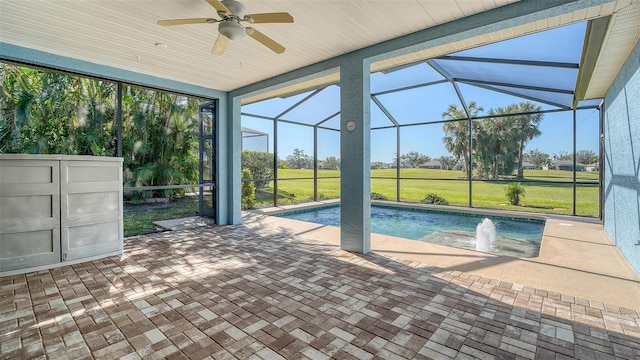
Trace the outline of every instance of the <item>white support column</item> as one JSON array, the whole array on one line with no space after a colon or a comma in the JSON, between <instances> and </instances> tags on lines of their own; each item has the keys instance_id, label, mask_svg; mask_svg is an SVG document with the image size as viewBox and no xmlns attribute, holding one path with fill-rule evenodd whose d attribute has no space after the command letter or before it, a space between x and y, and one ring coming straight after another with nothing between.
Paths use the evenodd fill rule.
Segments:
<instances>
[{"instance_id":1,"label":"white support column","mask_svg":"<svg viewBox=\"0 0 640 360\"><path fill-rule=\"evenodd\" d=\"M366 254L371 250L370 195L370 63L354 57L346 60L340 67L341 111L341 226L341 249Z\"/></svg>"}]
</instances>

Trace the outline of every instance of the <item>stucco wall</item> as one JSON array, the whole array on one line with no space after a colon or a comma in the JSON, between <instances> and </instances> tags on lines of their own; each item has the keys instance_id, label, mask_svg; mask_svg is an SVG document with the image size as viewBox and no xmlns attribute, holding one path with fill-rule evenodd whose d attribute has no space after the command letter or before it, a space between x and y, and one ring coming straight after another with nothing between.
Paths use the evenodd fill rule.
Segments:
<instances>
[{"instance_id":1,"label":"stucco wall","mask_svg":"<svg viewBox=\"0 0 640 360\"><path fill-rule=\"evenodd\" d=\"M640 245L635 245L640 243L640 43L636 43L635 47L607 93L605 97L605 152L606 156L604 165L605 177L605 203L604 224L607 232L638 274L640 274Z\"/></svg>"}]
</instances>

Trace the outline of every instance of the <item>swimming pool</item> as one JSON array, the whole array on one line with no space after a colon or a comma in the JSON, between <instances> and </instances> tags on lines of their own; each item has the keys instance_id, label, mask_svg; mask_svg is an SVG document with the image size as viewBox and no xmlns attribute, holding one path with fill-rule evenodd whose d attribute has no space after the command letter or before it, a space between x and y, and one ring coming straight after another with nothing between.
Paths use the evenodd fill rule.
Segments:
<instances>
[{"instance_id":1,"label":"swimming pool","mask_svg":"<svg viewBox=\"0 0 640 360\"><path fill-rule=\"evenodd\" d=\"M372 232L387 235L467 249L476 250L476 227L486 218L490 218L495 225L497 238L490 248L489 253L526 258L538 256L542 236L544 228L544 220L536 219L524 219L499 216L443 211L436 211L428 209L371 205L371 224ZM325 207L291 211L272 215L298 220L332 226L340 227L340 209L339 205Z\"/></svg>"}]
</instances>

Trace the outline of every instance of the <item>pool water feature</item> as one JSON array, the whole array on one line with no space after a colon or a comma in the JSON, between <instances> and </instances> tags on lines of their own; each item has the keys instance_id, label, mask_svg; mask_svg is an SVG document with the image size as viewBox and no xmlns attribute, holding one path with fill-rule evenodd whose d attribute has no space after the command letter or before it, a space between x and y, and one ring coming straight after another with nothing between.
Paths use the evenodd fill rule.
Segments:
<instances>
[{"instance_id":1,"label":"pool water feature","mask_svg":"<svg viewBox=\"0 0 640 360\"><path fill-rule=\"evenodd\" d=\"M496 232L495 240L488 243L488 249L477 249L495 254L525 258L529 258L538 256L544 225L544 220L511 218L510 217L454 212L372 205L371 210L371 228L374 233L433 243L465 249L476 250L477 239L476 234L478 226L487 218L491 219ZM332 226L340 227L340 206L335 206L325 207L291 211L272 215L298 220Z\"/></svg>"},{"instance_id":2,"label":"pool water feature","mask_svg":"<svg viewBox=\"0 0 640 360\"><path fill-rule=\"evenodd\" d=\"M494 222L488 218L484 218L481 223L477 225L476 229L476 233L475 240L476 241L475 248L478 251L489 252L492 244L494 243L497 237L497 233Z\"/></svg>"}]
</instances>

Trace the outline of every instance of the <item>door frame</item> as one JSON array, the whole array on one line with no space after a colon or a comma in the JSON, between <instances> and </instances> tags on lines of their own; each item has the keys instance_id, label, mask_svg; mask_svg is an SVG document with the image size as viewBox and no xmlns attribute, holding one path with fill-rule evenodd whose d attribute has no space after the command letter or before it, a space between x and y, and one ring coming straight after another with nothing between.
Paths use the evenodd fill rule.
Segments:
<instances>
[{"instance_id":1,"label":"door frame","mask_svg":"<svg viewBox=\"0 0 640 360\"><path fill-rule=\"evenodd\" d=\"M199 215L211 218L215 220L217 216L216 211L217 204L216 189L216 158L217 140L216 136L217 120L217 101L214 100L203 103L199 105L199 190ZM212 153L208 154L208 159L205 158L204 150L207 142ZM210 174L204 174L207 169L204 162L207 160L211 161L208 167ZM207 205L206 196L211 196L211 206ZM211 123L206 126L207 115L210 115Z\"/></svg>"}]
</instances>

